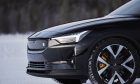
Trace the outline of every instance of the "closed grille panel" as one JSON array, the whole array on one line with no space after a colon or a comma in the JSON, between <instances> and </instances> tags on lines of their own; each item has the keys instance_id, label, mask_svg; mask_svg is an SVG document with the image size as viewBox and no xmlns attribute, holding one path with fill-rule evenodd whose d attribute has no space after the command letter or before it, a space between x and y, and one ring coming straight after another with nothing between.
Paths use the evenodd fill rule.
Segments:
<instances>
[{"instance_id":1,"label":"closed grille panel","mask_svg":"<svg viewBox=\"0 0 140 84\"><path fill-rule=\"evenodd\" d=\"M48 44L47 40L29 40L28 43L28 49L31 50L42 50L46 48Z\"/></svg>"}]
</instances>

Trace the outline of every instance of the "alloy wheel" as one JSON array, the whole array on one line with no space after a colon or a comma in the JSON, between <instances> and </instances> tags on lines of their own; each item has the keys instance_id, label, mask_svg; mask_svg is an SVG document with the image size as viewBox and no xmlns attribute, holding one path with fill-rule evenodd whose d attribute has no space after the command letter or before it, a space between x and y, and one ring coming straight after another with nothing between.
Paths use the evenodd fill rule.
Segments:
<instances>
[{"instance_id":1,"label":"alloy wheel","mask_svg":"<svg viewBox=\"0 0 140 84\"><path fill-rule=\"evenodd\" d=\"M111 84L123 84L127 82L131 77L133 74L135 70L135 61L133 55L130 50L125 47L125 46L118 44L111 44L113 45L109 45L102 50L97 58L97 62L96 65L98 74L102 80L106 83Z\"/></svg>"}]
</instances>

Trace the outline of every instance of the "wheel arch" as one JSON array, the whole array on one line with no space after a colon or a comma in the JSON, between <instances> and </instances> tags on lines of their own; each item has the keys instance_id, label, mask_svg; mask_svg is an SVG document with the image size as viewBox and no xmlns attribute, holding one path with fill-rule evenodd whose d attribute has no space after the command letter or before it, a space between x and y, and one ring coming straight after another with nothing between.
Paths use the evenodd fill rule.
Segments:
<instances>
[{"instance_id":1,"label":"wheel arch","mask_svg":"<svg viewBox=\"0 0 140 84\"><path fill-rule=\"evenodd\" d=\"M95 42L95 45L99 43L98 42L102 41L103 40L114 38L118 38L123 39L127 41L133 45L134 47L134 49L135 47L137 51L140 56L140 48L138 42L130 37L123 35L118 36L116 35L112 35L114 36L109 36L99 40L96 44Z\"/></svg>"},{"instance_id":2,"label":"wheel arch","mask_svg":"<svg viewBox=\"0 0 140 84\"><path fill-rule=\"evenodd\" d=\"M127 32L127 33L123 31L124 32L120 32L116 31L116 28L112 30L98 31L91 30L91 32L84 38L76 45L76 48L81 48L81 51L78 52L78 55L82 54L82 53L91 47L92 47L97 44L99 44L97 43L103 40L105 40L111 38L121 38L127 41L129 41L138 51L140 56L140 47L139 43L136 38L128 33L130 32Z\"/></svg>"}]
</instances>

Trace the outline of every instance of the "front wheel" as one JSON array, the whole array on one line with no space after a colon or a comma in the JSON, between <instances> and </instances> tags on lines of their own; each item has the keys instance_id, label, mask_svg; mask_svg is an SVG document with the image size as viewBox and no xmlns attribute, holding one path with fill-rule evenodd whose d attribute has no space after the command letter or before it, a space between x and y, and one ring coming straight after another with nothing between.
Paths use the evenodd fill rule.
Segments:
<instances>
[{"instance_id":1,"label":"front wheel","mask_svg":"<svg viewBox=\"0 0 140 84\"><path fill-rule=\"evenodd\" d=\"M138 67L138 55L137 51L133 45L129 42L123 39L117 38L110 38L112 39L107 39L98 43L99 44L92 48L92 52L89 61L89 77L92 83L95 84L132 84L135 79L136 79Z\"/></svg>"}]
</instances>

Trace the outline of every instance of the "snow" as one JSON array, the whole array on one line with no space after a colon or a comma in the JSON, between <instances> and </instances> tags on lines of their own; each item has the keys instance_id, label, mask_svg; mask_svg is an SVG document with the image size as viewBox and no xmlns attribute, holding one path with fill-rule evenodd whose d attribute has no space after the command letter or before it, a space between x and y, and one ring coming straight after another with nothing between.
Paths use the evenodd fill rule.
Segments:
<instances>
[{"instance_id":1,"label":"snow","mask_svg":"<svg viewBox=\"0 0 140 84\"><path fill-rule=\"evenodd\" d=\"M27 37L30 35L28 34L17 34L13 35L0 35L0 58L1 56L0 61L0 84L59 84L53 80L49 78L43 78L31 76L27 74L26 75L27 58L26 52L27 42ZM137 79L135 83L135 84L139 84L140 83L140 79ZM90 84L90 81L88 81L87 84Z\"/></svg>"}]
</instances>

